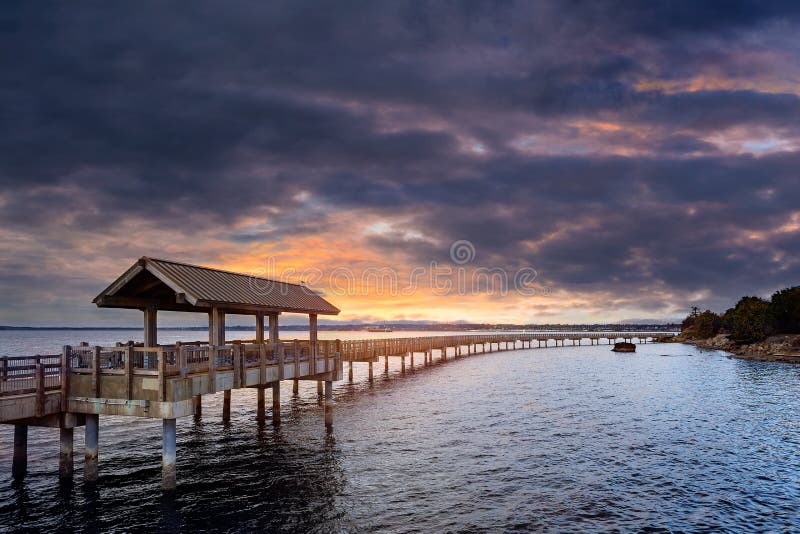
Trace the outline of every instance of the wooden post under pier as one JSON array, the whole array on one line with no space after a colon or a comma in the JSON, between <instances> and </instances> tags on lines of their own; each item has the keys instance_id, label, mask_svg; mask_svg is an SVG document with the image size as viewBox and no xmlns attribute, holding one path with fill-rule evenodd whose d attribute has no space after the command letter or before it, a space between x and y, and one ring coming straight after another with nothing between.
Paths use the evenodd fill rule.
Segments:
<instances>
[{"instance_id":1,"label":"wooden post under pier","mask_svg":"<svg viewBox=\"0 0 800 534\"><path fill-rule=\"evenodd\" d=\"M59 429L60 435L59 462L59 477L63 479L68 479L73 477L74 467L74 448L73 444L74 440L74 429L71 427L62 427Z\"/></svg>"},{"instance_id":2,"label":"wooden post under pier","mask_svg":"<svg viewBox=\"0 0 800 534\"><path fill-rule=\"evenodd\" d=\"M277 426L280 425L281 416L280 411L281 407L280 392L280 381L272 382L272 419L273 425Z\"/></svg>"},{"instance_id":3,"label":"wooden post under pier","mask_svg":"<svg viewBox=\"0 0 800 534\"><path fill-rule=\"evenodd\" d=\"M332 429L333 423L333 392L332 381L328 380L325 383L325 404L324 408L325 414L325 425L328 430Z\"/></svg>"},{"instance_id":4,"label":"wooden post under pier","mask_svg":"<svg viewBox=\"0 0 800 534\"><path fill-rule=\"evenodd\" d=\"M12 467L12 477L17 478L24 477L27 471L27 449L28 425L24 424L14 424L14 441Z\"/></svg>"},{"instance_id":5,"label":"wooden post under pier","mask_svg":"<svg viewBox=\"0 0 800 534\"><path fill-rule=\"evenodd\" d=\"M176 419L163 419L162 426L162 490L169 491L175 490L176 486Z\"/></svg>"},{"instance_id":6,"label":"wooden post under pier","mask_svg":"<svg viewBox=\"0 0 800 534\"><path fill-rule=\"evenodd\" d=\"M98 449L99 427L99 414L87 414L85 425L85 441L84 464L84 478L86 482L92 483L97 481L98 477Z\"/></svg>"},{"instance_id":7,"label":"wooden post under pier","mask_svg":"<svg viewBox=\"0 0 800 534\"><path fill-rule=\"evenodd\" d=\"M201 419L202 415L202 395L193 395L192 398L194 416L196 420Z\"/></svg>"},{"instance_id":8,"label":"wooden post under pier","mask_svg":"<svg viewBox=\"0 0 800 534\"><path fill-rule=\"evenodd\" d=\"M257 417L256 415L257 422L262 423L266 420L265 405L265 386L260 385L256 388L257 390Z\"/></svg>"},{"instance_id":9,"label":"wooden post under pier","mask_svg":"<svg viewBox=\"0 0 800 534\"><path fill-rule=\"evenodd\" d=\"M223 402L222 421L226 423L230 421L231 399L231 390L223 390Z\"/></svg>"}]
</instances>

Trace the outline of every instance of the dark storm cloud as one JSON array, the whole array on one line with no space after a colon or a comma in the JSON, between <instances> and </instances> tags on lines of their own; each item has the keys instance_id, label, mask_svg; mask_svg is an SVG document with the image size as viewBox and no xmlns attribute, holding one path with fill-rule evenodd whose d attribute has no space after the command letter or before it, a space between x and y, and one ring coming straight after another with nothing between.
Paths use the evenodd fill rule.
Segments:
<instances>
[{"instance_id":1,"label":"dark storm cloud","mask_svg":"<svg viewBox=\"0 0 800 534\"><path fill-rule=\"evenodd\" d=\"M372 217L406 216L414 230L439 240L472 239L485 260L534 265L554 284L567 288L663 284L686 292L709 288L719 299L788 282L799 274L795 234L771 234L756 243L742 239L744 233L778 228L798 208L797 154L753 156L727 152L709 139L732 128L772 130L789 139L800 139L798 95L750 88L693 91L642 89L638 82L673 82L697 76L757 76L780 69L768 63L744 64L740 52L748 48L789 58L796 49L797 3L770 2L486 2L242 2L182 4L165 2L52 4L10 3L0 15L2 126L0 133L0 219L4 227L40 239L65 228L76 236L136 220L148 220L190 234L213 224L232 242L247 243L315 233L339 210L372 210ZM447 250L424 239L404 239L402 232L366 238L373 247L404 250L412 260L446 259ZM230 229L238 220L272 208L275 216L265 228ZM621 130L586 136L581 121L622 124ZM528 135L543 137L541 153L529 154L514 143ZM559 150L571 142L579 145L570 156Z\"/></svg>"}]
</instances>

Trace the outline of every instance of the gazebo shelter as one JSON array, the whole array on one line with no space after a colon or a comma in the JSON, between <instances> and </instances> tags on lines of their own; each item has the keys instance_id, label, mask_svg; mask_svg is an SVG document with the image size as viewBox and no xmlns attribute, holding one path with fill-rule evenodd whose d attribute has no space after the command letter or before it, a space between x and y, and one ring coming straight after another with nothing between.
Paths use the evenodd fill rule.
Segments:
<instances>
[{"instance_id":1,"label":"gazebo shelter","mask_svg":"<svg viewBox=\"0 0 800 534\"><path fill-rule=\"evenodd\" d=\"M256 343L264 343L264 317L269 319L269 342L278 342L278 317L281 312L308 314L311 346L317 343L317 315L336 315L341 311L307 286L268 279L261 277L154 258L142 257L93 300L97 307L135 309L142 309L144 321L144 346L157 347L157 311L198 312L208 314L208 344L218 346L225 345L225 314L255 315Z\"/></svg>"},{"instance_id":2,"label":"gazebo shelter","mask_svg":"<svg viewBox=\"0 0 800 534\"><path fill-rule=\"evenodd\" d=\"M317 316L339 314L338 309L308 287L254 276L143 256L92 301L99 307L142 310L144 320L144 342L141 346L118 344L114 347L65 347L62 359L62 411L85 414L86 436L87 480L95 480L97 471L97 439L100 414L157 417L163 419L162 476L164 488L175 488L176 418L190 414L201 415L202 395L223 390L223 420L230 420L231 389L257 387L257 417L260 422L265 418L264 389L271 386L273 395L273 425L280 422L280 380L294 379L294 393L298 391L298 380L316 380L320 394L324 381L325 425L332 426L332 381L341 379L340 341L317 341ZM160 310L167 311L204 313L208 315L208 341L159 345L157 337L157 315ZM309 315L309 341L279 341L278 316L284 312ZM226 314L254 315L256 331L256 341L225 341L225 318ZM264 340L264 317L269 319L269 340ZM71 455L71 442L68 438L61 447Z\"/></svg>"}]
</instances>

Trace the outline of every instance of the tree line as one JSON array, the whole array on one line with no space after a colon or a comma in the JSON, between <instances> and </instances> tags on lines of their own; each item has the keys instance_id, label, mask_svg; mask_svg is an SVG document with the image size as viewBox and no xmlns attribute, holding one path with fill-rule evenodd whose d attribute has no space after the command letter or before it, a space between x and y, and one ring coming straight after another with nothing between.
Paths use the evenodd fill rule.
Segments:
<instances>
[{"instance_id":1,"label":"tree line","mask_svg":"<svg viewBox=\"0 0 800 534\"><path fill-rule=\"evenodd\" d=\"M739 344L756 343L776 334L800 334L800 285L778 291L768 300L753 296L742 297L734 306L721 315L708 310L701 313L693 312L682 322L682 333L685 337L697 339L707 339L722 333L729 334L730 339Z\"/></svg>"}]
</instances>

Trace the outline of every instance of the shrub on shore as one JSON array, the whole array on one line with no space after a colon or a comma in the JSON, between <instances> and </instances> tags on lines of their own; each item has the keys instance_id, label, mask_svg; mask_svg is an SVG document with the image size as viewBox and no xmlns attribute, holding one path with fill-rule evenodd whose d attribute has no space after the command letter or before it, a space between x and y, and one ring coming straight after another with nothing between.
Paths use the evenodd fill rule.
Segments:
<instances>
[{"instance_id":1,"label":"shrub on shore","mask_svg":"<svg viewBox=\"0 0 800 534\"><path fill-rule=\"evenodd\" d=\"M770 302L760 298L747 296L741 298L734 308L728 309L723 317L730 332L732 341L742 344L753 343L764 340L775 331L769 313Z\"/></svg>"},{"instance_id":2,"label":"shrub on shore","mask_svg":"<svg viewBox=\"0 0 800 534\"><path fill-rule=\"evenodd\" d=\"M706 339L716 336L721 330L723 326L723 319L717 314L709 310L707 310L697 315L691 315L684 320L682 331L684 337L699 339Z\"/></svg>"},{"instance_id":3,"label":"shrub on shore","mask_svg":"<svg viewBox=\"0 0 800 534\"><path fill-rule=\"evenodd\" d=\"M730 339L739 344L747 344L759 342L774 334L800 334L800 286L780 290L773 294L770 301L752 296L742 297L733 308L729 309L721 316L709 310L699 314L694 313L685 319L682 326L682 337L693 339L706 339L711 338L722 332L730 334Z\"/></svg>"},{"instance_id":4,"label":"shrub on shore","mask_svg":"<svg viewBox=\"0 0 800 534\"><path fill-rule=\"evenodd\" d=\"M773 325L776 330L783 333L800 333L800 285L795 287L784 289L772 294L769 310L770 317Z\"/></svg>"}]
</instances>

